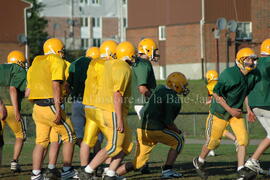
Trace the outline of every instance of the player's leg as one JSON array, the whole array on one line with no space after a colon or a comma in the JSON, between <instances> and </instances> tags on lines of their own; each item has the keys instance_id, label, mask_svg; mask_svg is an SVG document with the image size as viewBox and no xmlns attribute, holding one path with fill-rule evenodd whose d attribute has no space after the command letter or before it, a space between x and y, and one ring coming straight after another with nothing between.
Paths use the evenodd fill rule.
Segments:
<instances>
[{"instance_id":1,"label":"player's leg","mask_svg":"<svg viewBox=\"0 0 270 180\"><path fill-rule=\"evenodd\" d=\"M90 149L93 148L98 140L98 135L100 131L98 126L94 120L96 111L95 108L85 108L86 119L85 130L85 131L82 143L81 142L80 155L81 167L84 168L88 165L89 161L89 159Z\"/></svg>"},{"instance_id":2,"label":"player's leg","mask_svg":"<svg viewBox=\"0 0 270 180\"><path fill-rule=\"evenodd\" d=\"M270 111L262 109L256 108L254 108L253 111L260 122L262 126L265 130L267 134L267 136L262 140L254 153L250 159L249 158L245 164L245 166L256 172L262 171L262 169L260 166L259 159L264 152L269 148L270 144Z\"/></svg>"},{"instance_id":3,"label":"player's leg","mask_svg":"<svg viewBox=\"0 0 270 180\"><path fill-rule=\"evenodd\" d=\"M2 152L4 144L3 134L1 122L0 123L0 168L2 164Z\"/></svg>"},{"instance_id":4,"label":"player's leg","mask_svg":"<svg viewBox=\"0 0 270 180\"><path fill-rule=\"evenodd\" d=\"M137 129L137 139L136 150L136 154L134 159L133 162L129 162L122 165L118 168L117 169L117 174L119 175L123 175L133 170L139 169L140 168L144 166L145 164L149 159L150 154L155 146L157 142L156 140L154 141L148 137L145 133L146 133L146 131L141 129Z\"/></svg>"},{"instance_id":5,"label":"player's leg","mask_svg":"<svg viewBox=\"0 0 270 180\"><path fill-rule=\"evenodd\" d=\"M66 116L64 112L62 112L62 116L61 125L55 125L52 127L61 137L62 142L63 140L63 147L62 151L63 157L63 166L61 176L62 179L75 178L79 178L77 177L78 173L72 168L72 162L74 147L75 141L76 139L74 133L73 127L71 122L69 118L66 118ZM50 106L51 111L54 113L54 117L55 115L55 108L54 106Z\"/></svg>"},{"instance_id":6,"label":"player's leg","mask_svg":"<svg viewBox=\"0 0 270 180\"><path fill-rule=\"evenodd\" d=\"M72 110L71 119L74 129L75 134L77 139L76 140L76 145L80 146L84 136L84 132L86 120L84 106L81 102L77 102L77 101L72 103Z\"/></svg>"},{"instance_id":7,"label":"player's leg","mask_svg":"<svg viewBox=\"0 0 270 180\"><path fill-rule=\"evenodd\" d=\"M231 127L236 137L238 144L238 149L237 156L238 162L237 171L238 175L238 179L245 178L249 179L250 178L256 175L254 174L256 173L251 174L248 169L249 168L244 167L244 163L246 154L246 147L248 144L248 135L244 118L238 118L232 117L229 121Z\"/></svg>"},{"instance_id":8,"label":"player's leg","mask_svg":"<svg viewBox=\"0 0 270 180\"><path fill-rule=\"evenodd\" d=\"M50 121L55 117L48 107L43 107L36 105L34 105L33 112L33 119L35 123L36 127L36 144L33 151L32 155L33 167L31 179L41 179L44 177L41 173L41 167L42 165L44 152L47 147L49 143L49 137L51 129L51 125Z\"/></svg>"},{"instance_id":9,"label":"player's leg","mask_svg":"<svg viewBox=\"0 0 270 180\"><path fill-rule=\"evenodd\" d=\"M182 177L182 174L177 172L173 170L173 166L175 162L178 155L179 155L183 148L184 144L184 139L183 134L179 134L175 132L170 130L165 129L161 131L155 131L155 134L153 134L153 137L151 136L152 139L157 139L158 142L167 145L171 147L171 148L168 153L166 162L163 167L162 176L164 178L173 178Z\"/></svg>"},{"instance_id":10,"label":"player's leg","mask_svg":"<svg viewBox=\"0 0 270 180\"><path fill-rule=\"evenodd\" d=\"M11 106L6 106L8 114L8 115L5 121L11 129L16 138L14 146L13 156L13 160L11 162L11 170L15 172L19 172L20 171L20 167L18 163L19 157L21 153L23 146L24 142L26 139L26 132L25 123L23 119L22 119L19 121L18 122L15 118L14 112L14 108Z\"/></svg>"},{"instance_id":11,"label":"player's leg","mask_svg":"<svg viewBox=\"0 0 270 180\"><path fill-rule=\"evenodd\" d=\"M206 142L203 146L201 152L199 156L194 158L193 160L193 164L199 176L200 176L203 178L207 177L207 176L204 169L205 164L205 160L207 156L210 151L216 149L220 144L220 142L222 135L223 132L226 127L227 121L226 121L215 116L211 114L210 113L207 119L206 132L205 130L206 138Z\"/></svg>"}]
</instances>

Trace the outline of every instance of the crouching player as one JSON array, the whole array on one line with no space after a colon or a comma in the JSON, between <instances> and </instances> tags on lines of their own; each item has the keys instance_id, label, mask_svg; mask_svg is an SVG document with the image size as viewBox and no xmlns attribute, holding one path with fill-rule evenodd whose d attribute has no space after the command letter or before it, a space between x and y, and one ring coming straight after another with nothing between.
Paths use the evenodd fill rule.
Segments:
<instances>
[{"instance_id":1,"label":"crouching player","mask_svg":"<svg viewBox=\"0 0 270 180\"><path fill-rule=\"evenodd\" d=\"M148 102L144 106L141 112L142 122L141 127L137 129L137 141L136 154L135 158L133 162L129 162L123 165L117 169L117 174L122 175L132 170L139 169L149 160L149 156L152 150L156 145L156 144L161 143L170 146L171 148L168 153L167 159L165 164L162 169L162 178L175 178L183 176L172 169L175 161L178 155L181 151L183 147L184 143L184 138L182 133L180 129L178 129L174 122L181 108L181 101L176 94L183 94L185 97L189 92L186 86L188 85L186 77L182 73L178 72L174 72L168 76L167 81L167 86L161 85L157 86L151 96Z\"/></svg>"}]
</instances>

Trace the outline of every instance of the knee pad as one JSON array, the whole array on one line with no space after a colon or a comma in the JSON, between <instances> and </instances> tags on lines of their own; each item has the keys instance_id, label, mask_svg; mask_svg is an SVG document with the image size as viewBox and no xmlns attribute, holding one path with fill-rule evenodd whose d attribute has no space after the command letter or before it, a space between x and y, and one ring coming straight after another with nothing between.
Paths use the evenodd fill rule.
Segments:
<instances>
[{"instance_id":1,"label":"knee pad","mask_svg":"<svg viewBox=\"0 0 270 180\"><path fill-rule=\"evenodd\" d=\"M36 142L36 144L40 145L45 149L48 147L49 143L49 141L45 141L47 142Z\"/></svg>"},{"instance_id":2,"label":"knee pad","mask_svg":"<svg viewBox=\"0 0 270 180\"><path fill-rule=\"evenodd\" d=\"M211 138L208 140L207 141L206 145L208 149L213 150L217 148L220 144L220 139L215 139Z\"/></svg>"},{"instance_id":3,"label":"knee pad","mask_svg":"<svg viewBox=\"0 0 270 180\"><path fill-rule=\"evenodd\" d=\"M247 146L248 144L248 137L242 136L242 137L237 139L237 142L239 146Z\"/></svg>"}]
</instances>

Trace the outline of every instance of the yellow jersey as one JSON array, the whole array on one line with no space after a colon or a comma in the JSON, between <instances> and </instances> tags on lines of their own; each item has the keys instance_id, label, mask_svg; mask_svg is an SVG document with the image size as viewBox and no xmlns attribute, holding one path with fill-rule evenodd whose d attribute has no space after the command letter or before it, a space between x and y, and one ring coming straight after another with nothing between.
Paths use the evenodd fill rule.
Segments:
<instances>
[{"instance_id":1,"label":"yellow jersey","mask_svg":"<svg viewBox=\"0 0 270 180\"><path fill-rule=\"evenodd\" d=\"M61 81L65 81L65 76L66 64L63 59L59 56L54 54L48 54L50 55L46 55L36 56L27 74L27 78L28 82L27 83L27 87L30 88L30 94L28 98L29 99L42 99L53 98L53 88L52 83L54 80Z\"/></svg>"},{"instance_id":2,"label":"yellow jersey","mask_svg":"<svg viewBox=\"0 0 270 180\"><path fill-rule=\"evenodd\" d=\"M87 77L85 81L85 88L83 98L83 102L81 102L85 105L96 106L98 102L98 93L101 89L103 85L101 81L101 77L103 76L104 68L104 64L106 60L103 58L99 59L95 59L91 61L88 67L87 73Z\"/></svg>"},{"instance_id":3,"label":"yellow jersey","mask_svg":"<svg viewBox=\"0 0 270 180\"><path fill-rule=\"evenodd\" d=\"M128 113L129 107L129 103L131 96L131 69L129 65L124 61L120 60L109 60L104 63L104 72L101 81L102 87L100 91L98 93L98 103L96 107L106 110L106 111L115 112L114 104L113 100L115 91L116 92L120 92L123 97L123 106L122 104L123 113Z\"/></svg>"}]
</instances>

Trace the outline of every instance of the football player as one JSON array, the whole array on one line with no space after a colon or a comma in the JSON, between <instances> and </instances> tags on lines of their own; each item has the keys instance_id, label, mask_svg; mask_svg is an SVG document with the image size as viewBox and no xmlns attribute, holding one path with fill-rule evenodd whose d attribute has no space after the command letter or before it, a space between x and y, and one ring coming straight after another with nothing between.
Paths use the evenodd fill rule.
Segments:
<instances>
[{"instance_id":1,"label":"football player","mask_svg":"<svg viewBox=\"0 0 270 180\"><path fill-rule=\"evenodd\" d=\"M130 62L134 59L135 49L131 43L127 42L122 42L117 46L116 55L117 59L113 60L105 61L104 66L104 72L101 81L102 87L98 93L98 102L95 109L95 114L92 114L94 121L105 136L107 140L107 144L105 148L101 149L90 163L86 167L82 173L82 179L89 179L93 177L95 169L101 164L109 157L112 157L112 160L110 164L109 168L106 172L104 179L116 179L116 169L124 157L126 155L131 152L132 148L132 135L131 131L128 126L127 120L127 116L129 108L129 99L131 95L131 73Z\"/></svg>"},{"instance_id":2,"label":"football player","mask_svg":"<svg viewBox=\"0 0 270 180\"><path fill-rule=\"evenodd\" d=\"M95 117L96 107L99 102L98 95L99 92L104 85L101 79L103 75L104 71L104 65L105 61L111 60L115 59L116 55L116 51L117 43L112 40L108 40L101 43L100 51L97 55L96 49L90 48L87 52L93 59L89 65L87 72L87 77L85 83L85 89L83 99L83 103L85 107L86 122L85 126L85 130L83 140L81 144L80 152L81 168L83 172L85 168L89 163L89 154L91 148L96 147L94 151L96 154L99 149L97 148L98 144L98 138L101 143L104 136L100 132L100 128L95 121ZM103 119L99 117L98 121L99 120L103 121Z\"/></svg>"},{"instance_id":3,"label":"football player","mask_svg":"<svg viewBox=\"0 0 270 180\"><path fill-rule=\"evenodd\" d=\"M159 143L164 144L170 147L165 165L162 168L162 174L161 178L178 178L183 176L179 173L173 170L173 166L176 159L183 147L184 143L184 139L182 131L175 125L174 121L178 115L180 111L181 107L181 101L177 94L182 94L186 96L189 92L187 85L188 85L186 77L182 73L178 72L174 72L169 75L166 82L167 86L161 85L157 86L150 97L148 102L144 106L140 112L142 120L140 128L137 129L137 141L136 156L133 162L129 162L123 165L117 169L117 174L122 175L132 170L138 169L142 167L149 159L152 149Z\"/></svg>"},{"instance_id":4,"label":"football player","mask_svg":"<svg viewBox=\"0 0 270 180\"><path fill-rule=\"evenodd\" d=\"M210 104L212 99L213 91L214 88L218 81L218 75L217 71L213 70L208 70L205 76L207 85L206 87L208 91L208 99L206 103L206 104ZM233 141L236 146L236 152L238 147L237 142L235 136L226 129L225 129L222 136L227 138ZM208 154L208 156L215 156L215 154L214 150L211 150Z\"/></svg>"},{"instance_id":5,"label":"football player","mask_svg":"<svg viewBox=\"0 0 270 180\"><path fill-rule=\"evenodd\" d=\"M36 145L33 151L33 167L31 179L34 180L42 179L43 177L41 170L44 150L46 149L49 143L50 133L52 129L58 133L63 141L63 166L61 176L62 179L68 179L76 176L76 171L71 167L75 138L71 122L66 117L64 112L61 107L62 101L62 94L61 85L65 79L65 74L66 64L62 58L63 56L64 45L60 39L52 38L46 41L43 47L44 55L36 56L28 72L27 76L29 91L29 95L28 99L34 102L33 115L33 119L36 125Z\"/></svg>"},{"instance_id":6,"label":"football player","mask_svg":"<svg viewBox=\"0 0 270 180\"><path fill-rule=\"evenodd\" d=\"M250 122L254 122L256 118L257 118L267 133L267 136L261 142L252 156L246 161L245 166L257 173L261 173L263 171L260 165L259 160L262 154L269 148L270 144L270 98L269 94L270 90L270 39L267 39L262 42L260 51L261 57L259 58L257 67L253 74L258 78L258 82L255 86L251 92L248 97L248 106L247 110L248 114L248 119Z\"/></svg>"},{"instance_id":7,"label":"football player","mask_svg":"<svg viewBox=\"0 0 270 180\"><path fill-rule=\"evenodd\" d=\"M25 64L26 60L24 54L20 51L15 50L10 52L7 58L7 64L0 64L0 85L3 89L1 94L6 96L2 98L7 110L7 117L1 120L3 130L6 124L10 127L16 138L14 146L13 160L11 162L11 170L15 172L20 172L20 167L18 161L23 145L23 144L26 139L25 123L21 116L21 112L20 114L22 99L24 98L26 86L26 75Z\"/></svg>"},{"instance_id":8,"label":"football player","mask_svg":"<svg viewBox=\"0 0 270 180\"><path fill-rule=\"evenodd\" d=\"M219 146L222 135L228 123L232 128L237 140L238 144L238 150L237 154L238 164L237 171L240 179L243 175L244 171L244 163L246 152L246 147L248 143L248 136L245 124L245 120L242 117L242 109L245 98L249 93L252 88L256 82L254 76L249 76L249 72L253 70L256 66L257 57L252 49L248 48L243 48L238 51L236 58L236 66L225 69L220 75L218 82L215 86L213 92L213 98L211 103L209 115L207 120L206 133L207 139L205 144L203 145L202 150L199 156L193 159L193 164L199 176L203 178L207 178L207 175L204 169L205 160L210 150L214 150Z\"/></svg>"}]
</instances>

